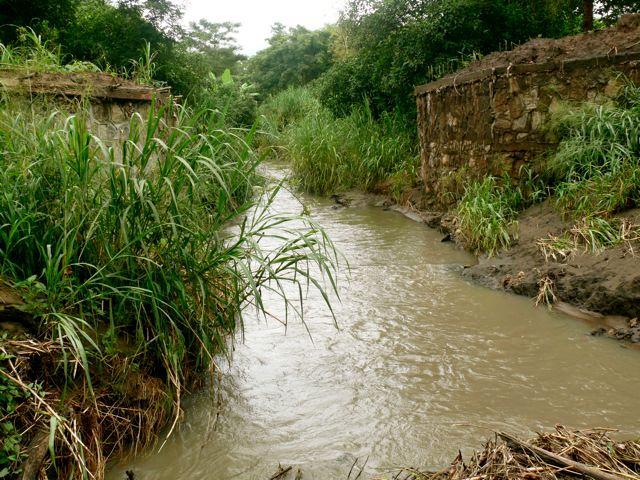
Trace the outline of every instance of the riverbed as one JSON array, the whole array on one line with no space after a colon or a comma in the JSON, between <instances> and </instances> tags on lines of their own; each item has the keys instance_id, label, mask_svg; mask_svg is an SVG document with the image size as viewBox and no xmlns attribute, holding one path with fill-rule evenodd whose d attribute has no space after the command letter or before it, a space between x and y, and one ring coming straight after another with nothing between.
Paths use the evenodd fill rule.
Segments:
<instances>
[{"instance_id":1,"label":"riverbed","mask_svg":"<svg viewBox=\"0 0 640 480\"><path fill-rule=\"evenodd\" d=\"M339 274L340 300L333 299L335 321L319 294L311 292L304 305L305 324L291 319L285 329L280 322L247 312L243 334L237 337L231 363L219 358L222 373L219 388L194 394L186 401L184 422L158 453L158 448L111 467L108 480L125 479L125 470L133 470L137 480L268 479L280 463L301 469L304 479L345 479L353 463L366 464L366 475L380 474L399 465L438 470L452 461L460 448L467 455L497 428L523 436L561 424L571 427L609 427L621 429L621 436L636 436L640 430L640 354L613 341L589 335L590 325L534 305L531 300L477 286L461 278L463 266L474 262L473 257L449 243L442 243L442 234L397 212L369 205L339 206L330 200L282 190L273 207L282 212L301 213L303 204L326 230L344 256ZM278 300L273 298L272 312L282 314Z\"/></svg>"}]
</instances>

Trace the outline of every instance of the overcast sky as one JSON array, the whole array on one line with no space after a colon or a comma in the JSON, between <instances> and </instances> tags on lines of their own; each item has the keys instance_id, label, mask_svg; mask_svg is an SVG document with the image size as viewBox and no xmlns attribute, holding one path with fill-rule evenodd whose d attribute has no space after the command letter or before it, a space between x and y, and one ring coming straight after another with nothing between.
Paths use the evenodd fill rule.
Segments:
<instances>
[{"instance_id":1,"label":"overcast sky","mask_svg":"<svg viewBox=\"0 0 640 480\"><path fill-rule=\"evenodd\" d=\"M280 22L287 26L302 25L310 29L315 29L336 21L340 10L345 0L185 0L185 21L189 22L205 18L214 22L232 21L242 23L237 38L244 54L250 55L267 46L266 38L270 36L272 23Z\"/></svg>"}]
</instances>

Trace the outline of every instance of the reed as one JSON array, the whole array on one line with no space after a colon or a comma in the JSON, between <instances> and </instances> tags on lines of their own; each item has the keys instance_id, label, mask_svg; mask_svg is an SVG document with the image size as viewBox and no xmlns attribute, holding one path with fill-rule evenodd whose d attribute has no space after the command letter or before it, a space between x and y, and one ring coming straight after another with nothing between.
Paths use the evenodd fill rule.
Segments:
<instances>
[{"instance_id":1,"label":"reed","mask_svg":"<svg viewBox=\"0 0 640 480\"><path fill-rule=\"evenodd\" d=\"M338 118L322 106L307 88L289 89L268 100L261 108L264 128L272 142L280 147L280 151L291 163L293 173L302 188L313 193L326 194L339 190L354 188L369 190L403 172L415 172L418 158L413 129L407 126L400 115L393 113L386 113L375 119L367 102L355 109L346 117Z\"/></svg>"},{"instance_id":2,"label":"reed","mask_svg":"<svg viewBox=\"0 0 640 480\"><path fill-rule=\"evenodd\" d=\"M0 275L26 302L25 310L38 326L30 334L40 342L52 342L60 348L46 358L61 366L45 378L31 372L10 369L12 352L6 347L0 371L6 382L33 400L30 416L50 429L54 446L68 452L52 468L75 463L75 477L100 472L104 466L102 447L104 436L74 423L63 413L65 392L83 392L81 404L101 419L105 400L121 406L126 413L126 396L117 392L134 371L159 380L164 387L155 397L154 409L164 401L167 408L158 410L158 417L172 411L177 420L182 396L197 375L212 368L214 355L226 352L226 340L241 327L249 304L265 315L264 292L280 296L291 316L300 314L306 288L318 288L329 304L329 290L335 290L334 269L338 258L331 242L313 219L274 214L271 207L278 189L255 193L259 157L251 147L254 130L226 129L218 114L170 105L154 105L146 119L136 114L129 119L130 137L120 145L111 145L92 135L84 106L76 105L74 113L40 108L4 99L0 107ZM26 388L35 381L48 390L46 398L53 414L42 416L35 393ZM152 419L131 431L127 439L147 438L139 429L157 428L161 421ZM266 239L277 240L277 247L262 248Z\"/></svg>"}]
</instances>

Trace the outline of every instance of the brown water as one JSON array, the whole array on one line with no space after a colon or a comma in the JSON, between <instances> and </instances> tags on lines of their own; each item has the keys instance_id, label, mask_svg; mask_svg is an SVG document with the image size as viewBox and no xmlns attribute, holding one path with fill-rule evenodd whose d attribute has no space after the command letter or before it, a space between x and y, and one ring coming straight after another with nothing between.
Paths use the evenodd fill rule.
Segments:
<instances>
[{"instance_id":1,"label":"brown water","mask_svg":"<svg viewBox=\"0 0 640 480\"><path fill-rule=\"evenodd\" d=\"M192 396L187 403L183 425L162 449L113 467L108 479L122 479L126 469L134 470L137 479L268 479L280 463L300 466L306 479L344 479L357 456L362 464L368 457L367 472L373 474L398 465L432 468L446 466L461 448L464 454L479 446L490 433L485 428L502 429L525 436L558 423L573 427L614 426L629 435L640 432L640 352L624 349L613 341L588 335L589 325L533 306L532 301L472 285L460 277L462 265L474 259L450 244L441 242L440 234L395 212L367 206L333 209L329 200L305 196L303 200L349 260L351 270L350 281L345 268L341 272L341 304L335 304L338 330L318 295L311 295L304 308L312 340L303 325L294 321L286 331L278 322L247 318L244 342L237 342L231 365L225 365L220 409L209 391ZM276 200L278 210L299 212L302 208L293 195L283 191Z\"/></svg>"}]
</instances>

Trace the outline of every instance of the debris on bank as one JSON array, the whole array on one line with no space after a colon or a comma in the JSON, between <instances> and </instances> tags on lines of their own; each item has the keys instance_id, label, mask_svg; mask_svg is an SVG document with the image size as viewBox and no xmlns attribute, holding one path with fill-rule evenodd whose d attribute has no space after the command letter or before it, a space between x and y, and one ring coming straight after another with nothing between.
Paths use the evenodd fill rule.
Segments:
<instances>
[{"instance_id":1,"label":"debris on bank","mask_svg":"<svg viewBox=\"0 0 640 480\"><path fill-rule=\"evenodd\" d=\"M511 479L550 480L581 477L599 480L627 480L640 479L640 440L616 441L611 435L615 430L604 429L570 430L562 426L557 426L554 432L546 433L538 433L536 438L529 441L524 441L504 432L497 432L494 438L488 441L482 451L474 453L470 460L465 463L460 452L450 466L438 472L424 473L411 469L405 469L392 478L400 480L468 480Z\"/></svg>"}]
</instances>

